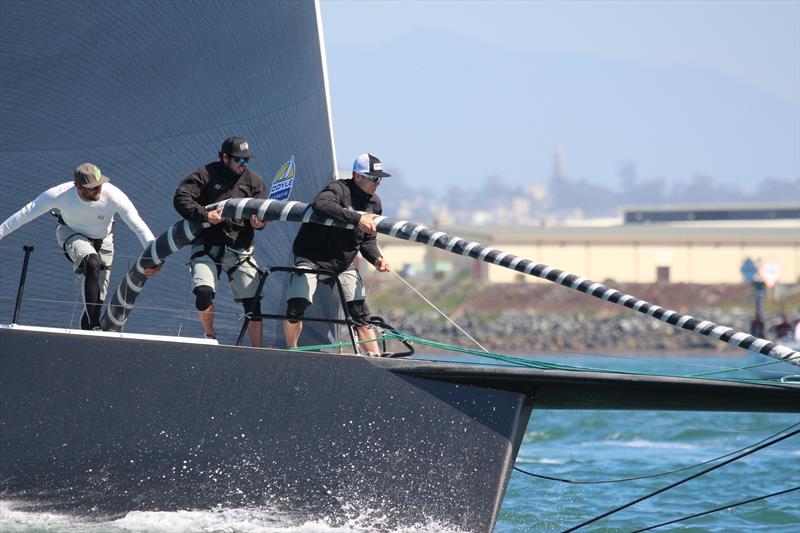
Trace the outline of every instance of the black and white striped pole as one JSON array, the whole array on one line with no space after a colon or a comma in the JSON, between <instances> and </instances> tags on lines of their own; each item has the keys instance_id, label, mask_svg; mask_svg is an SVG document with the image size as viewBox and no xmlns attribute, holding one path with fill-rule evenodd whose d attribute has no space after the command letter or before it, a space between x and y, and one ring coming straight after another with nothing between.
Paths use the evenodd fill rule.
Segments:
<instances>
[{"instance_id":1,"label":"black and white striped pole","mask_svg":"<svg viewBox=\"0 0 800 533\"><path fill-rule=\"evenodd\" d=\"M129 270L112 295L101 321L102 329L108 331L121 331L129 314L133 308L135 301L148 279L144 272L144 268L151 268L162 263L164 259L181 248L191 243L199 232L211 224L205 223L197 223L183 220L176 223L149 244L137 259L133 267Z\"/></svg>"},{"instance_id":2,"label":"black and white striped pole","mask_svg":"<svg viewBox=\"0 0 800 533\"><path fill-rule=\"evenodd\" d=\"M663 308L588 279L527 259L411 222L380 216L376 222L378 233L401 239L423 244L537 277L612 303L623 306L692 333L714 338L733 346L766 355L775 359L800 365L800 354L790 348L715 323ZM243 198L227 200L209 207L223 207L224 218L241 219L254 215L265 221L311 222L331 226L349 228L354 226L315 213L309 205L301 202ZM163 235L156 240L162 241ZM175 231L178 222L171 231ZM163 247L157 247L160 253ZM158 255L162 260L165 255Z\"/></svg>"}]
</instances>

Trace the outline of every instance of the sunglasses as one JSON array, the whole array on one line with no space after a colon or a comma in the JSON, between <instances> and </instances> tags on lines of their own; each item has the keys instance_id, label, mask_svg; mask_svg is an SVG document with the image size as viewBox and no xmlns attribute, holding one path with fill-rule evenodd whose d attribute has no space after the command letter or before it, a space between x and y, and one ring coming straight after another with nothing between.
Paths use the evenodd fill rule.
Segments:
<instances>
[{"instance_id":1,"label":"sunglasses","mask_svg":"<svg viewBox=\"0 0 800 533\"><path fill-rule=\"evenodd\" d=\"M362 177L370 181L370 182L377 183L379 184L383 178L384 177L377 176L373 176L364 174L360 174Z\"/></svg>"},{"instance_id":2,"label":"sunglasses","mask_svg":"<svg viewBox=\"0 0 800 533\"><path fill-rule=\"evenodd\" d=\"M250 158L246 157L241 157L229 156L231 160L240 165L244 165L248 163Z\"/></svg>"}]
</instances>

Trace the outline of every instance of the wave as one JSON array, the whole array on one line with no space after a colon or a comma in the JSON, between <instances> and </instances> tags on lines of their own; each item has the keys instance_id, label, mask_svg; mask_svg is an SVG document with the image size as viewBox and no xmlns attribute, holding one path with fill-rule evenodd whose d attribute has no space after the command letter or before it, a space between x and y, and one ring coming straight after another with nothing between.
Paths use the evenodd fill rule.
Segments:
<instances>
[{"instance_id":1,"label":"wave","mask_svg":"<svg viewBox=\"0 0 800 533\"><path fill-rule=\"evenodd\" d=\"M611 439L581 443L581 446L588 446L592 447L601 446L609 446L639 448L675 449L694 450L702 449L705 447L693 444L661 441L653 441L645 439L637 439L625 441L619 440Z\"/></svg>"},{"instance_id":2,"label":"wave","mask_svg":"<svg viewBox=\"0 0 800 533\"><path fill-rule=\"evenodd\" d=\"M162 511L132 511L119 518L106 521L99 521L86 518L33 510L28 502L13 500L0 500L0 531L7 533L27 533L33 531L68 533L311 533L360 533L377 529L391 533L414 533L421 531L436 533L461 533L436 521L405 527L392 529L381 526L382 518L369 512L364 512L340 525L332 525L321 520L313 521L304 521L287 513L267 508L244 509L240 508L229 509Z\"/></svg>"},{"instance_id":3,"label":"wave","mask_svg":"<svg viewBox=\"0 0 800 533\"><path fill-rule=\"evenodd\" d=\"M531 458L520 456L519 455L515 462L515 463L536 464L553 464L555 465L566 464L566 461L562 460L546 458Z\"/></svg>"}]
</instances>

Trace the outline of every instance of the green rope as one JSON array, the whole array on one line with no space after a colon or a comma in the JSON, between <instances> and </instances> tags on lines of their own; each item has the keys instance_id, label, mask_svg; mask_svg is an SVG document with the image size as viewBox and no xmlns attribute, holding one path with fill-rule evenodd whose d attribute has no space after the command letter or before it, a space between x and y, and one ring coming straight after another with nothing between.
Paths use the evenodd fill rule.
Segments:
<instances>
[{"instance_id":1,"label":"green rope","mask_svg":"<svg viewBox=\"0 0 800 533\"><path fill-rule=\"evenodd\" d=\"M716 374L723 373L731 372L741 370L745 370L778 364L784 361L775 360L773 361L762 363L741 367L731 368L697 374L691 375L694 377L699 377Z\"/></svg>"},{"instance_id":2,"label":"green rope","mask_svg":"<svg viewBox=\"0 0 800 533\"><path fill-rule=\"evenodd\" d=\"M582 371L589 372L600 372L624 375L645 375L655 377L709 379L699 377L695 375L650 373L596 368L592 367L551 363L539 360L518 357L491 352L486 352L471 348L466 348L430 340L399 332L386 332L386 337L393 337L399 340L411 341L419 344L453 352L462 353L505 362L519 366L545 370ZM715 381L773 385L785 388L795 388L795 385L766 380L742 378L714 378Z\"/></svg>"},{"instance_id":3,"label":"green rope","mask_svg":"<svg viewBox=\"0 0 800 533\"><path fill-rule=\"evenodd\" d=\"M599 368L584 366L559 364L528 358L524 358L498 353L469 348L426 339L405 333L394 331L385 331L384 335L371 340L357 341L358 345L368 342L387 340L396 340L402 342L414 343L446 351L465 354L493 360L516 366L546 370L597 372L625 375L642 375L656 377L708 379L706 376L771 365L782 362L776 361L735 368L688 375L680 374L644 373L640 372ZM728 378L716 377L715 381L772 385L787 388L795 388L796 385L767 380L743 378ZM349 341L344 343L324 344L291 348L290 351L318 351L326 349L343 347L353 345Z\"/></svg>"},{"instance_id":4,"label":"green rope","mask_svg":"<svg viewBox=\"0 0 800 533\"><path fill-rule=\"evenodd\" d=\"M352 346L352 342L342 342L344 343L325 344L305 346L301 346L293 348L287 348L286 351L320 351L324 349ZM360 345L365 343L391 339L391 337L384 335L371 340L356 341L356 343Z\"/></svg>"}]
</instances>

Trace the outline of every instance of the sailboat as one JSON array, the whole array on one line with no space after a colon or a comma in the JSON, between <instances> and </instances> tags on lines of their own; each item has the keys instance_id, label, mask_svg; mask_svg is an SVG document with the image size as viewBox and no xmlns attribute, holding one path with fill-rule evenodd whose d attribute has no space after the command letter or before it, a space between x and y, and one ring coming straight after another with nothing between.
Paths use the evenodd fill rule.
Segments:
<instances>
[{"instance_id":1,"label":"sailboat","mask_svg":"<svg viewBox=\"0 0 800 533\"><path fill-rule=\"evenodd\" d=\"M34 246L24 299L15 297L13 282L1 284L3 302L22 301L10 318L10 304L0 311L0 490L5 496L36 499L45 508L91 513L265 505L300 516L338 522L356 506L389 518L385 524L412 527L433 520L462 531L492 531L528 421L534 409L650 409L799 412L800 389L792 385L741 380L681 378L560 368L485 366L396 358L369 358L322 351L296 352L273 348L256 349L176 335L191 308L183 288L187 274L176 240L191 234L165 202L182 175L213 158L220 140L234 133L250 139L260 169L283 169L293 157L297 168L290 200L228 202L227 214L252 212L272 221L255 248L260 265L289 265L292 240L301 221L320 222L306 204L336 173L319 6L315 2L121 3L86 1L50 4L14 3L0 21L3 42L0 112L0 172L5 176L0 216L6 216L22 199L32 198L75 165L91 158L127 192L151 227L167 229L143 253L120 233L114 275L120 277L104 317L105 332L77 331L73 303L57 294L72 276L59 251L48 253L49 242ZM384 233L514 268L632 308L667 322L793 362L797 353L692 317L679 316L587 280L407 222L385 218L379 228ZM4 273L19 272L21 245L49 230L45 219L3 240L0 264ZM303 329L307 345L337 342L337 325L315 321ZM265 310L279 310L285 298L285 285L274 275L263 292ZM164 261L162 272L145 284L137 268ZM336 316L336 300L330 297L314 303L322 316ZM238 308L219 299L218 316L240 317ZM281 346L280 330L266 330L266 343Z\"/></svg>"}]
</instances>

